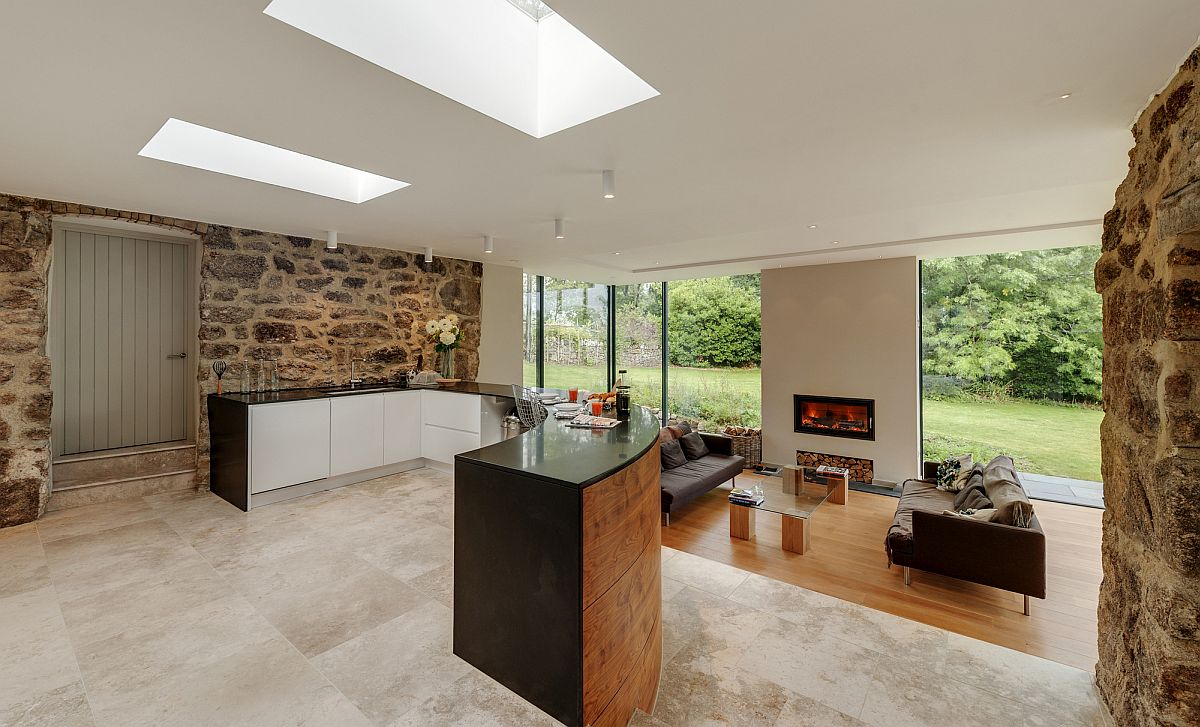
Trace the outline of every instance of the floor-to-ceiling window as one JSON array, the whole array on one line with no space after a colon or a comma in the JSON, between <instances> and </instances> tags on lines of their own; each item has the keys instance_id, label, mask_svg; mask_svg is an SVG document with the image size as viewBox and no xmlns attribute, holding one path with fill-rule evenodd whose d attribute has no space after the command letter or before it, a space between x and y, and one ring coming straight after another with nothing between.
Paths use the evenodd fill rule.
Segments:
<instances>
[{"instance_id":1,"label":"floor-to-ceiling window","mask_svg":"<svg viewBox=\"0 0 1200 727\"><path fill-rule=\"evenodd\" d=\"M614 344L616 369L626 371L624 380L630 387L632 401L660 413L663 405L663 284L657 282L618 286L614 288L615 332Z\"/></svg>"},{"instance_id":2,"label":"floor-to-ceiling window","mask_svg":"<svg viewBox=\"0 0 1200 727\"><path fill-rule=\"evenodd\" d=\"M671 417L697 422L703 430L716 431L727 425L757 427L761 425L761 291L759 274L749 274L669 282L667 300L668 360L668 406Z\"/></svg>"},{"instance_id":3,"label":"floor-to-ceiling window","mask_svg":"<svg viewBox=\"0 0 1200 727\"><path fill-rule=\"evenodd\" d=\"M539 359L545 388L566 388L575 386L592 391L604 391L623 369L634 401L662 413L664 381L667 389L665 420L688 420L711 432L729 425L756 427L761 425L761 297L758 273L703 279L610 286L546 277L527 276L525 284L525 384L537 386Z\"/></svg>"},{"instance_id":4,"label":"floor-to-ceiling window","mask_svg":"<svg viewBox=\"0 0 1200 727\"><path fill-rule=\"evenodd\" d=\"M543 352L544 386L551 388L566 388L574 386L591 391L606 391L609 383L608 360L608 285L545 277L543 281L543 311L544 333Z\"/></svg>"},{"instance_id":5,"label":"floor-to-ceiling window","mask_svg":"<svg viewBox=\"0 0 1200 727\"><path fill-rule=\"evenodd\" d=\"M1022 472L1092 481L1101 480L1099 441L1102 349L1100 296L1094 290L1092 271L1101 251L1090 246L927 260L922 263L922 397L924 453L927 460L970 452L976 460L987 460L999 453L1011 455Z\"/></svg>"},{"instance_id":6,"label":"floor-to-ceiling window","mask_svg":"<svg viewBox=\"0 0 1200 727\"><path fill-rule=\"evenodd\" d=\"M540 350L540 334L541 326L540 291L541 277L524 273L523 278L522 324L523 346L523 384L528 387L538 386L538 368L541 359Z\"/></svg>"}]
</instances>

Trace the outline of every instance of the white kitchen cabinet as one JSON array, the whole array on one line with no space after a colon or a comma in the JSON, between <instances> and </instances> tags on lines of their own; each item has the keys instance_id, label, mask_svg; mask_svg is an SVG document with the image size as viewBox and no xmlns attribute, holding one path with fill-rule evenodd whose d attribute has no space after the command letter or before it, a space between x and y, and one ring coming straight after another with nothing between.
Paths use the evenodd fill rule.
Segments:
<instances>
[{"instance_id":1,"label":"white kitchen cabinet","mask_svg":"<svg viewBox=\"0 0 1200 727\"><path fill-rule=\"evenodd\" d=\"M323 400L261 404L250 407L250 481L251 493L258 493L329 477L330 473L330 400Z\"/></svg>"},{"instance_id":2,"label":"white kitchen cabinet","mask_svg":"<svg viewBox=\"0 0 1200 727\"><path fill-rule=\"evenodd\" d=\"M424 397L423 408L423 420L424 424L478 434L480 430L480 397L476 395L430 390L422 392Z\"/></svg>"},{"instance_id":3,"label":"white kitchen cabinet","mask_svg":"<svg viewBox=\"0 0 1200 727\"><path fill-rule=\"evenodd\" d=\"M383 394L345 395L331 400L330 421L330 475L334 476L379 467L384 464L384 450L385 400Z\"/></svg>"},{"instance_id":4,"label":"white kitchen cabinet","mask_svg":"<svg viewBox=\"0 0 1200 727\"><path fill-rule=\"evenodd\" d=\"M422 406L425 392L418 391L394 392L384 394L384 464L394 464L416 459L422 457L422 431L423 427Z\"/></svg>"},{"instance_id":5,"label":"white kitchen cabinet","mask_svg":"<svg viewBox=\"0 0 1200 727\"><path fill-rule=\"evenodd\" d=\"M423 456L427 459L446 464L452 464L456 454L480 448L480 434L473 432L466 432L427 424L423 426L422 443Z\"/></svg>"}]
</instances>

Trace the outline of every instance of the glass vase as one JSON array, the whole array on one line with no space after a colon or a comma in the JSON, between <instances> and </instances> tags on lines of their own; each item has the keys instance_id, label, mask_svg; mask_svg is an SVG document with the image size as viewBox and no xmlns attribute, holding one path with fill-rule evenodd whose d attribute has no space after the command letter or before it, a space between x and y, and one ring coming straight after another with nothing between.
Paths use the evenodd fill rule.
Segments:
<instances>
[{"instance_id":1,"label":"glass vase","mask_svg":"<svg viewBox=\"0 0 1200 727\"><path fill-rule=\"evenodd\" d=\"M442 378L449 379L455 378L455 374L454 349L449 349L441 352L440 365L440 373Z\"/></svg>"}]
</instances>

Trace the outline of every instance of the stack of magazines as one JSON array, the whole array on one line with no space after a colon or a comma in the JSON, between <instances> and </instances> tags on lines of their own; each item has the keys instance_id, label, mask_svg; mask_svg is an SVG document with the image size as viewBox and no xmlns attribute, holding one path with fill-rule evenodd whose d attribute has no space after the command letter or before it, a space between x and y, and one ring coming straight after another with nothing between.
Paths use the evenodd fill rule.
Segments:
<instances>
[{"instance_id":1,"label":"stack of magazines","mask_svg":"<svg viewBox=\"0 0 1200 727\"><path fill-rule=\"evenodd\" d=\"M731 503L750 506L754 506L761 505L765 499L762 493L761 489L752 490L740 488L735 488L730 492L729 499Z\"/></svg>"},{"instance_id":2,"label":"stack of magazines","mask_svg":"<svg viewBox=\"0 0 1200 727\"><path fill-rule=\"evenodd\" d=\"M565 425L569 427L594 428L606 429L614 427L621 423L621 420L595 416L584 414L578 414Z\"/></svg>"}]
</instances>

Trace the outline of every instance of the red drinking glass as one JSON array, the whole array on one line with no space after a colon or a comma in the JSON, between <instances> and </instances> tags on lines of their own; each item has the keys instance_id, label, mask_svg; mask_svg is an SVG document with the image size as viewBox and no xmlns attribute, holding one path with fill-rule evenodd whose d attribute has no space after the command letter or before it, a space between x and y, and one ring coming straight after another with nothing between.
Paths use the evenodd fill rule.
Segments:
<instances>
[{"instance_id":1,"label":"red drinking glass","mask_svg":"<svg viewBox=\"0 0 1200 727\"><path fill-rule=\"evenodd\" d=\"M568 389L569 402L575 403L578 399L578 391L579 391L577 387L573 387Z\"/></svg>"},{"instance_id":2,"label":"red drinking glass","mask_svg":"<svg viewBox=\"0 0 1200 727\"><path fill-rule=\"evenodd\" d=\"M592 400L591 405L591 412L593 416L600 416L603 411L603 400Z\"/></svg>"}]
</instances>

